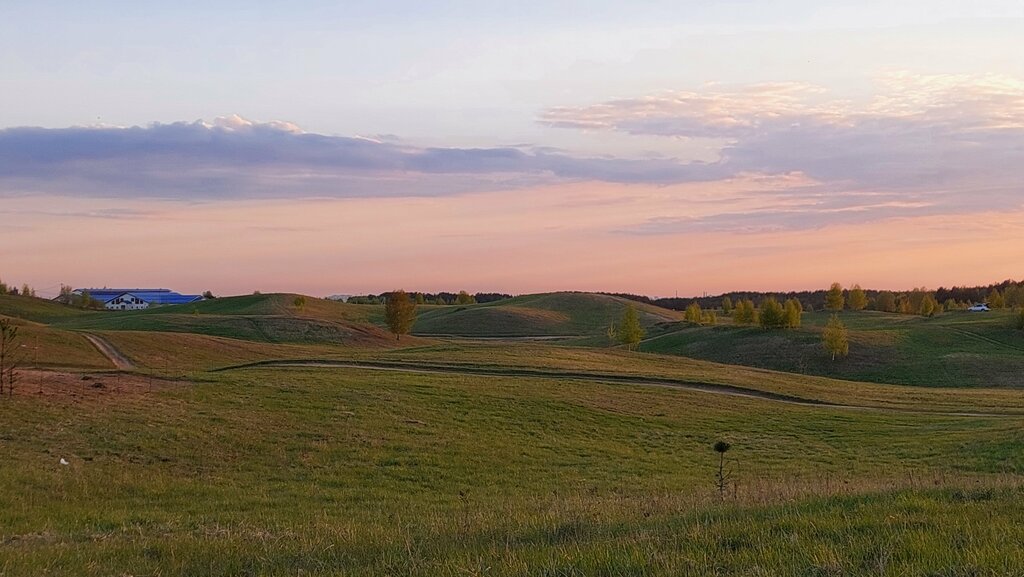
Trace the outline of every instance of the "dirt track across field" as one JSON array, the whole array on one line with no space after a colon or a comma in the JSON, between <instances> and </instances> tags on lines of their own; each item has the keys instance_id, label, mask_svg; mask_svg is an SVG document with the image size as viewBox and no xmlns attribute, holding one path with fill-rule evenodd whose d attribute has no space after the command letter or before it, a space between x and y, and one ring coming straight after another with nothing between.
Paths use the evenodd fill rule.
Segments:
<instances>
[{"instance_id":1,"label":"dirt track across field","mask_svg":"<svg viewBox=\"0 0 1024 577\"><path fill-rule=\"evenodd\" d=\"M652 378L639 376L614 375L525 368L490 368L473 366L360 361L314 360L271 360L215 369L215 372L260 368L300 367L334 369L352 369L434 374L468 374L484 376L584 380L595 382L678 389L756 399L811 407L903 413L941 416L1003 418L1024 418L1024 414L918 410L912 408L845 404L800 397L725 384Z\"/></svg>"},{"instance_id":2,"label":"dirt track across field","mask_svg":"<svg viewBox=\"0 0 1024 577\"><path fill-rule=\"evenodd\" d=\"M115 367L121 370L131 370L135 368L135 364L108 341L100 336L88 333L83 333L83 335L94 347L111 361Z\"/></svg>"}]
</instances>

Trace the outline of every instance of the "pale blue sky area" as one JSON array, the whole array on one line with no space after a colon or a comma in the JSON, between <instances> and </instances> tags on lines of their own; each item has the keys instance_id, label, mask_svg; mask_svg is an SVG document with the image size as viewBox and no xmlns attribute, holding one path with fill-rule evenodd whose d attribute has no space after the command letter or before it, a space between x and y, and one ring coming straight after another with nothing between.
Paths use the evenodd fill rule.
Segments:
<instances>
[{"instance_id":1,"label":"pale blue sky area","mask_svg":"<svg viewBox=\"0 0 1024 577\"><path fill-rule=\"evenodd\" d=\"M825 286L835 280L881 288L990 282L1020 273L1024 188L1024 2L972 0L821 0L581 1L381 1L349 2L0 0L0 214L8 223L0 250L4 279L43 287L145 285L234 293L273 289L315 294L377 292L401 286L417 290L615 290L651 294L749 289L776 290Z\"/></svg>"},{"instance_id":2,"label":"pale blue sky area","mask_svg":"<svg viewBox=\"0 0 1024 577\"><path fill-rule=\"evenodd\" d=\"M743 84L762 82L802 81L823 85L845 98L872 93L872 77L887 70L909 70L915 73L997 73L1024 77L1024 9L1021 2L760 2L727 0L715 2L296 2L267 7L255 2L4 2L0 15L0 126L142 125L236 114L263 121L288 120L312 132L340 135L393 134L418 145L491 146L522 143L558 147L589 154L675 154L688 146L657 137L566 130L542 126L536 119L551 106L584 106L617 98L634 98L669 90L697 90L706 83Z\"/></svg>"}]
</instances>

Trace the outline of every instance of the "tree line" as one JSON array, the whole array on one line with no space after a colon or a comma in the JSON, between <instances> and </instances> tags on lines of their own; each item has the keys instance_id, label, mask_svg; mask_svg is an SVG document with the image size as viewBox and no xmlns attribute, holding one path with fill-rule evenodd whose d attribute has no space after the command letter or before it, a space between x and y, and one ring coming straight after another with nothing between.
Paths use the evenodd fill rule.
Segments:
<instances>
[{"instance_id":1,"label":"tree line","mask_svg":"<svg viewBox=\"0 0 1024 577\"><path fill-rule=\"evenodd\" d=\"M990 307L1014 309L1024 307L1024 281L1006 280L998 283L969 287L939 288L931 291L922 287L906 291L898 291L867 289L854 285L848 289L841 288L844 298L844 309L855 310L874 310L910 314L921 314L922 300L929 300L925 307L932 305L933 313L945 310L961 310L978 303L987 303ZM651 299L634 295L619 295L624 297L683 312L694 301L705 309L717 308L726 297L734 303L749 299L758 307L766 298L774 298L781 302L791 299L798 300L805 311L826 310L837 310L829 305L830 289L776 293L757 291L735 291L718 295L687 298L678 297Z\"/></svg>"},{"instance_id":2,"label":"tree line","mask_svg":"<svg viewBox=\"0 0 1024 577\"><path fill-rule=\"evenodd\" d=\"M76 293L70 285L61 284L59 293L55 300L67 305L85 309L102 309L104 305L101 301L92 297L87 290L83 290Z\"/></svg>"},{"instance_id":3,"label":"tree line","mask_svg":"<svg viewBox=\"0 0 1024 577\"><path fill-rule=\"evenodd\" d=\"M480 293L471 294L464 290L457 293L446 292L432 293L416 292L406 293L415 304L422 305L426 304L433 305L463 305L493 302L512 298L512 295L501 293ZM378 295L372 294L351 296L345 302L352 304L369 304L373 305L386 304L390 293L383 293Z\"/></svg>"},{"instance_id":4,"label":"tree line","mask_svg":"<svg viewBox=\"0 0 1024 577\"><path fill-rule=\"evenodd\" d=\"M15 284L9 284L0 279L0 295L25 296L32 297L36 297L36 290L26 283L23 283L20 288Z\"/></svg>"}]
</instances>

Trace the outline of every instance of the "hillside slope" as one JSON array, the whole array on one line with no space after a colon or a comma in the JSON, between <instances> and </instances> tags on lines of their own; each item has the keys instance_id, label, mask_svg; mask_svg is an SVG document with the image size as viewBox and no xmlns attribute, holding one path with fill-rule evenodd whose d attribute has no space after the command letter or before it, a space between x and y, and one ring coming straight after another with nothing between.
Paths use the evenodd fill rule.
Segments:
<instances>
[{"instance_id":1,"label":"hillside slope","mask_svg":"<svg viewBox=\"0 0 1024 577\"><path fill-rule=\"evenodd\" d=\"M146 331L191 333L269 343L324 343L365 346L384 345L390 346L395 337L373 322L383 318L382 307L350 305L305 296L305 305L295 305L296 294L269 294L222 298L190 304L160 307L141 311L118 311L60 320L56 323L59 327L77 330L112 331Z\"/></svg>"},{"instance_id":2,"label":"hillside slope","mask_svg":"<svg viewBox=\"0 0 1024 577\"><path fill-rule=\"evenodd\" d=\"M684 356L718 362L861 381L926 386L961 387L1024 387L1024 333L1010 329L1008 314L995 312L982 315L966 313L948 313L932 318L864 311L844 313L840 316L849 329L850 357L833 362L822 348L821 331L829 315L823 312L805 313L801 329L765 331L759 328L725 325L706 327L679 325L678 329L647 340L640 347L643 351Z\"/></svg>"},{"instance_id":3,"label":"hillside slope","mask_svg":"<svg viewBox=\"0 0 1024 577\"><path fill-rule=\"evenodd\" d=\"M100 314L96 311L89 311L69 306L50 300L41 298L7 295L0 295L0 315L42 323L48 323Z\"/></svg>"},{"instance_id":4,"label":"hillside slope","mask_svg":"<svg viewBox=\"0 0 1024 577\"><path fill-rule=\"evenodd\" d=\"M506 337L593 336L603 334L611 324L619 322L626 307L631 304L637 306L641 322L646 327L679 320L682 316L678 312L607 295L583 293L547 293L517 297L491 303L460 306L439 307L422 311L414 327L414 335L446 335L476 337Z\"/></svg>"}]
</instances>

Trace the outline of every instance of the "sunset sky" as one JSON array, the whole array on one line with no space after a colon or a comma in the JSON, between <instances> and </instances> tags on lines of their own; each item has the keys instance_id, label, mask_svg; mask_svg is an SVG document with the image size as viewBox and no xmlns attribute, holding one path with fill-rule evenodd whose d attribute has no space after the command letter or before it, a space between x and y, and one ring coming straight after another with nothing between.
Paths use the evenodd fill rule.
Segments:
<instances>
[{"instance_id":1,"label":"sunset sky","mask_svg":"<svg viewBox=\"0 0 1024 577\"><path fill-rule=\"evenodd\" d=\"M1024 4L1019 1L780 2L294 2L266 8L256 2L37 2L4 2L0 15L0 278L53 295L61 282L78 286L140 286L222 294L285 291L318 295L381 292L395 288L523 293L557 290L623 291L657 296L824 287L833 281L875 288L979 284L1024 276Z\"/></svg>"}]
</instances>

